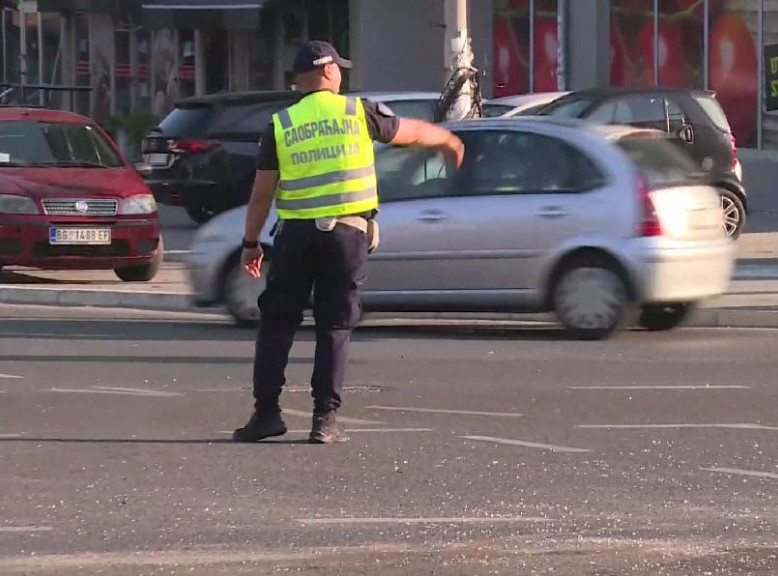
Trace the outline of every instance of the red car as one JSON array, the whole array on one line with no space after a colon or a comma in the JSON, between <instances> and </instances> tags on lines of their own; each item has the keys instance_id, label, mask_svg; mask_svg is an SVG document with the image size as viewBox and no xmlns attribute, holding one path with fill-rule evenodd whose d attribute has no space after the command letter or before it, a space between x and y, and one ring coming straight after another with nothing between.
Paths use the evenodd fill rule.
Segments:
<instances>
[{"instance_id":1,"label":"red car","mask_svg":"<svg viewBox=\"0 0 778 576\"><path fill-rule=\"evenodd\" d=\"M96 123L81 115L52 109L0 108L0 267L14 265L45 269L113 269L119 278L126 281L148 281L154 277L161 266L163 249L156 203L140 174L126 160L110 138Z\"/></svg>"}]
</instances>

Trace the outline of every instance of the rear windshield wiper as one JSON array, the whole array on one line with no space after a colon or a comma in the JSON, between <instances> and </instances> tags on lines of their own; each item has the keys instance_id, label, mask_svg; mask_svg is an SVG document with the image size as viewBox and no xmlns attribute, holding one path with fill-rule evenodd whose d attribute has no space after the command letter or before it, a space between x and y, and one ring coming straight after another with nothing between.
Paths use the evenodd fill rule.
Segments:
<instances>
[{"instance_id":1,"label":"rear windshield wiper","mask_svg":"<svg viewBox=\"0 0 778 576\"><path fill-rule=\"evenodd\" d=\"M25 162L15 161L7 161L5 162L0 162L0 168L11 168L26 167L30 166L30 164Z\"/></svg>"}]
</instances>

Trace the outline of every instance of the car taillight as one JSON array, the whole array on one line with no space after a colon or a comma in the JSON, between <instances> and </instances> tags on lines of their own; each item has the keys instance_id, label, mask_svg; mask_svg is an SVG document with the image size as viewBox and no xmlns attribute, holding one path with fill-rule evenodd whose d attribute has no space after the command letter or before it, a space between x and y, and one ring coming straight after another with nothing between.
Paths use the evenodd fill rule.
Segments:
<instances>
[{"instance_id":1,"label":"car taillight","mask_svg":"<svg viewBox=\"0 0 778 576\"><path fill-rule=\"evenodd\" d=\"M663 232L653 201L651 200L649 187L647 181L641 174L637 174L636 178L637 192L641 213L638 230L639 237L650 237L661 236Z\"/></svg>"},{"instance_id":2,"label":"car taillight","mask_svg":"<svg viewBox=\"0 0 778 576\"><path fill-rule=\"evenodd\" d=\"M178 153L185 153L196 154L208 151L219 146L219 142L207 140L182 140L170 144L169 149L171 152Z\"/></svg>"},{"instance_id":3,"label":"car taillight","mask_svg":"<svg viewBox=\"0 0 778 576\"><path fill-rule=\"evenodd\" d=\"M736 143L736 139L734 135L730 135L732 148L732 155L733 153L732 161L732 165L733 167L737 165L738 159L738 149Z\"/></svg>"}]
</instances>

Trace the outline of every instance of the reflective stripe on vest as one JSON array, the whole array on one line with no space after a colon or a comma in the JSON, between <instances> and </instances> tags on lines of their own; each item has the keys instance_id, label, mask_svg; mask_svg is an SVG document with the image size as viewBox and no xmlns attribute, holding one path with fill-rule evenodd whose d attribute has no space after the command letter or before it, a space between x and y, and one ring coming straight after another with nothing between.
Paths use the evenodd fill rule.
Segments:
<instances>
[{"instance_id":1,"label":"reflective stripe on vest","mask_svg":"<svg viewBox=\"0 0 778 576\"><path fill-rule=\"evenodd\" d=\"M274 115L274 131L279 162L280 180L276 200L276 210L280 219L312 219L345 216L369 211L378 207L373 143L369 134L363 104L358 98L340 96L329 92L316 92L305 97L297 104Z\"/></svg>"}]
</instances>

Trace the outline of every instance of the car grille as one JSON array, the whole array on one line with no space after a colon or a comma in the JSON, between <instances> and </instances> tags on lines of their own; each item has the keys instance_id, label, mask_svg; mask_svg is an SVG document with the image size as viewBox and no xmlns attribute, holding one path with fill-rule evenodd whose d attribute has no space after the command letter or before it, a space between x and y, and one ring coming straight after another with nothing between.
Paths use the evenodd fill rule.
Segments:
<instances>
[{"instance_id":1,"label":"car grille","mask_svg":"<svg viewBox=\"0 0 778 576\"><path fill-rule=\"evenodd\" d=\"M118 201L114 199L70 199L66 200L54 199L44 199L42 202L45 214L53 216L90 216L99 217L116 216L118 212Z\"/></svg>"}]
</instances>

